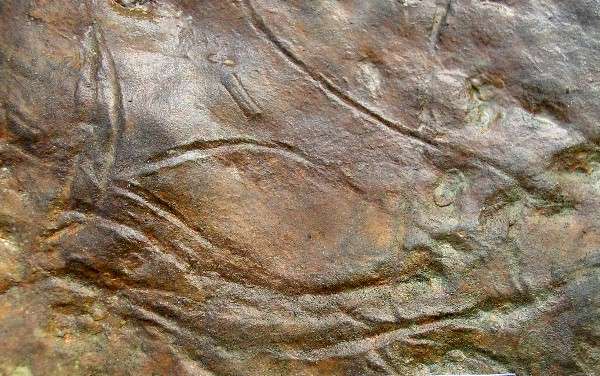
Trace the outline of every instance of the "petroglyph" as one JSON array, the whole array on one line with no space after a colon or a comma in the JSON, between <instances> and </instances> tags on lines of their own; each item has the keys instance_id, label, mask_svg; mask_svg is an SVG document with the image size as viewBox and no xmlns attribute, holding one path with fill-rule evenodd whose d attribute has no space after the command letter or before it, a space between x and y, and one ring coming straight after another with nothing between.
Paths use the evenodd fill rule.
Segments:
<instances>
[{"instance_id":1,"label":"petroglyph","mask_svg":"<svg viewBox=\"0 0 600 376\"><path fill-rule=\"evenodd\" d=\"M249 94L242 84L238 76L234 73L226 72L222 78L222 83L243 112L248 118L253 118L262 114L261 110ZM226 60L225 65L226 63L231 60Z\"/></svg>"},{"instance_id":2,"label":"petroglyph","mask_svg":"<svg viewBox=\"0 0 600 376\"><path fill-rule=\"evenodd\" d=\"M92 206L97 202L101 201L110 182L118 140L124 128L124 114L120 84L113 59L104 39L100 26L95 24L87 30L82 45L84 63L81 70L80 77L76 87L75 98L83 120L79 126L83 143L81 152L76 158L76 169L71 190L74 205L82 204Z\"/></svg>"},{"instance_id":3,"label":"petroglyph","mask_svg":"<svg viewBox=\"0 0 600 376\"><path fill-rule=\"evenodd\" d=\"M127 374L204 375L443 375L447 374L594 375L598 367L599 250L600 172L594 68L598 61L596 7L576 2L345 1L294 2L278 0L196 1L119 0L4 1L0 7L0 323L5 340L0 341L0 374L25 373L51 375Z\"/></svg>"}]
</instances>

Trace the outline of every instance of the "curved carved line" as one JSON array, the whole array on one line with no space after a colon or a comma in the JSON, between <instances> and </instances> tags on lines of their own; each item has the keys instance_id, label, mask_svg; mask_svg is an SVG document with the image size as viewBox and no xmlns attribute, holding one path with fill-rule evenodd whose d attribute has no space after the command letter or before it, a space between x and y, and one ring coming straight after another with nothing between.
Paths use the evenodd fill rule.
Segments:
<instances>
[{"instance_id":1,"label":"curved carved line","mask_svg":"<svg viewBox=\"0 0 600 376\"><path fill-rule=\"evenodd\" d=\"M82 43L83 47L84 61L75 93L75 99L80 108L83 121L81 130L85 132L84 147L77 159L71 194L75 207L82 204L94 206L103 199L112 176L116 155L117 146L124 128L125 120L121 89L113 58L105 40L100 26L95 21L89 28Z\"/></svg>"},{"instance_id":2,"label":"curved carved line","mask_svg":"<svg viewBox=\"0 0 600 376\"><path fill-rule=\"evenodd\" d=\"M403 328L394 330L373 336L362 338L355 340L345 341L326 347L308 350L304 350L288 351L283 354L273 354L283 356L283 358L310 361L316 361L333 358L340 358L365 354L376 349L384 348L395 342L401 342L409 345L413 345L423 343L430 343L431 341L413 338L413 336L425 335L430 332L447 328L453 326L454 322L438 322L427 324L414 328ZM460 328L466 328L461 325Z\"/></svg>"},{"instance_id":3,"label":"curved carved line","mask_svg":"<svg viewBox=\"0 0 600 376\"><path fill-rule=\"evenodd\" d=\"M371 118L381 124L394 131L410 137L425 144L437 147L437 143L416 131L391 120L362 104L347 93L338 87L330 80L320 73L315 73L303 60L298 57L290 50L283 43L266 24L265 22L255 9L250 0L239 0L244 4L250 15L251 24L265 35L267 40L273 44L281 54L282 54L297 67L317 82L318 86L326 92L326 94L332 96L345 105L350 107Z\"/></svg>"},{"instance_id":4,"label":"curved carved line","mask_svg":"<svg viewBox=\"0 0 600 376\"><path fill-rule=\"evenodd\" d=\"M250 118L254 118L261 115L262 111L256 102L255 102L241 82L238 76L234 73L226 72L222 77L221 81L223 85L245 115Z\"/></svg>"},{"instance_id":5,"label":"curved carved line","mask_svg":"<svg viewBox=\"0 0 600 376\"><path fill-rule=\"evenodd\" d=\"M212 258L207 261L202 259L191 249L179 246L177 248L183 252L183 256L188 260L192 260L198 262L211 265L215 268L223 268L224 265L230 265L234 268L244 265L248 268L253 268L258 279L263 283L272 279L272 277L260 272L260 265L257 264L246 258L242 259L238 256L234 255L231 250L217 246L209 239L204 236L197 230L186 222L182 215L177 212L173 212L170 208L160 204L161 199L149 192L145 192L152 197L152 200L160 202L158 204L152 203L142 196L130 190L130 188L112 187L114 193L137 204L149 210L155 215L181 231L182 231L198 245L209 252ZM240 283L235 279L231 279L221 275L222 278L233 283ZM125 186L134 184L130 182L123 182ZM225 251L227 257L220 256ZM232 259L238 262L232 264Z\"/></svg>"},{"instance_id":6,"label":"curved carved line","mask_svg":"<svg viewBox=\"0 0 600 376\"><path fill-rule=\"evenodd\" d=\"M232 138L209 140L198 140L179 146L170 149L165 152L161 152L154 155L147 159L148 162L160 163L159 162L180 157L187 152L201 151L229 147L240 147L238 148L257 146L255 147L264 148L272 152L277 152L296 161L317 169L325 168L329 171L331 171L326 164L322 161L312 157L302 150L290 144L280 141L267 141L259 140L247 137L234 137ZM366 199L366 201L373 202L367 195L365 191L354 183L347 174L342 171L337 167L333 167L334 173L337 178L351 189L356 194ZM126 176L133 175L127 173L122 176Z\"/></svg>"},{"instance_id":7,"label":"curved carved line","mask_svg":"<svg viewBox=\"0 0 600 376\"><path fill-rule=\"evenodd\" d=\"M200 248L208 252L209 260L201 259L193 249L179 245L174 245L182 252L178 255L187 260L201 263L212 271L217 272L223 280L237 284L244 282L258 288L273 285L275 277L265 270L263 266L254 261L236 254L235 248L225 247L220 246L193 225L188 223L184 216L161 198L143 188L131 181L119 180L117 186L112 186L111 190L117 195L126 199L150 211L157 217L181 231ZM336 287L328 287L309 292L314 295L330 295L366 288L363 286L358 287L353 284L344 284ZM305 295L307 291L297 290L292 286L292 292L278 286L287 285L283 280L278 280L276 285L267 291L276 291L283 295ZM253 278L232 278L220 272L228 267L233 270L244 271L252 270ZM351 319L358 322L357 317L347 316ZM367 288L372 287L375 283Z\"/></svg>"},{"instance_id":8,"label":"curved carved line","mask_svg":"<svg viewBox=\"0 0 600 376\"><path fill-rule=\"evenodd\" d=\"M168 149L166 152L157 153L146 160L149 162L158 162L184 153L188 151L202 151L227 147L246 146L253 146L274 149L285 152L291 153L311 164L318 164L305 154L296 148L284 143L259 140L247 137L231 137L233 138L228 138L209 140L198 140Z\"/></svg>"},{"instance_id":9,"label":"curved carved line","mask_svg":"<svg viewBox=\"0 0 600 376\"><path fill-rule=\"evenodd\" d=\"M290 157L297 162L314 167L313 163L308 161L296 154L279 148L267 146L259 146L252 144L243 143L234 145L222 145L206 149L201 149L185 151L180 154L165 158L153 163L130 169L119 176L120 179L125 180L133 177L146 176L157 172L161 170L176 167L191 161L197 161L210 158L217 155L225 154L228 152L251 149L265 149L266 151L280 153Z\"/></svg>"},{"instance_id":10,"label":"curved carved line","mask_svg":"<svg viewBox=\"0 0 600 376\"><path fill-rule=\"evenodd\" d=\"M526 191L531 192L539 188L532 179L515 175L490 158L482 156L467 148L447 143L443 143L429 137L415 130L398 123L369 108L338 87L321 73L316 73L301 59L294 54L275 34L266 24L252 4L251 0L238 0L247 11L250 17L250 23L254 29L259 31L266 36L266 40L273 44L280 53L295 66L314 80L318 87L327 95L335 99L342 104L360 113L379 125L426 145L433 147L438 150L448 149L474 159L484 164L491 171L500 176L516 182Z\"/></svg>"},{"instance_id":11,"label":"curved carved line","mask_svg":"<svg viewBox=\"0 0 600 376\"><path fill-rule=\"evenodd\" d=\"M417 320L410 320L401 327L354 340L346 341L316 349L291 351L286 353L282 356L301 360L316 361L334 357L345 357L355 355L364 354L374 349L381 349L395 342L403 342L411 345L420 344L438 344L433 340L426 337L431 333L440 333L444 330L457 330L461 332L481 332L486 330L486 326L481 324L481 318L477 313L482 312L489 312L494 311L483 308L487 305L486 300L481 303L462 311L438 317L430 316L423 317ZM549 293L533 300L510 311L504 315L505 322L513 322L528 316L523 314L523 311L533 309L539 312L545 312L552 309L562 309L565 300L558 295ZM464 346L488 355L482 347L465 338ZM508 302L516 300L507 299Z\"/></svg>"}]
</instances>

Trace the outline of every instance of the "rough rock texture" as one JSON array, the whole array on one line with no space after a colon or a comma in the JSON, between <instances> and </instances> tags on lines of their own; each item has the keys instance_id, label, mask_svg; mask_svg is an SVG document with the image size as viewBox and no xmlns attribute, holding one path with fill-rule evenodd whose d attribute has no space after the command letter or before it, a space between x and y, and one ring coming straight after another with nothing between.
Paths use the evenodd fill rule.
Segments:
<instances>
[{"instance_id":1,"label":"rough rock texture","mask_svg":"<svg viewBox=\"0 0 600 376\"><path fill-rule=\"evenodd\" d=\"M520 375L600 375L600 1L586 0L0 0L0 375L417 375L514 372Z\"/></svg>"}]
</instances>

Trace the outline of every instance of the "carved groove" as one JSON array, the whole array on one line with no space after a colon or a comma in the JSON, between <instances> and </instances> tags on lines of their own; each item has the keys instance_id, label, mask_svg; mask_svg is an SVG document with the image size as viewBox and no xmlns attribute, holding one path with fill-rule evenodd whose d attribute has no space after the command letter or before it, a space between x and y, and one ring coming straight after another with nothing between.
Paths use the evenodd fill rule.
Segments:
<instances>
[{"instance_id":1,"label":"carved groove","mask_svg":"<svg viewBox=\"0 0 600 376\"><path fill-rule=\"evenodd\" d=\"M81 75L76 87L75 96L76 101L80 107L81 115L83 121L81 125L83 148L76 161L75 174L71 191L74 206L96 206L103 198L110 181L116 156L117 144L124 127L124 113L121 90L116 70L112 56L103 36L100 26L95 23L87 30L83 43L84 63L81 70Z\"/></svg>"},{"instance_id":2,"label":"carved groove","mask_svg":"<svg viewBox=\"0 0 600 376\"><path fill-rule=\"evenodd\" d=\"M174 228L183 233L185 238L192 241L193 248L188 248L180 246L176 246L171 250L176 251L189 262L193 262L203 266L209 270L220 271L228 268L239 271L240 267L254 270L254 274L259 284L263 284L271 278L268 275L262 272L260 266L247 258L243 258L237 255L231 250L216 244L197 228L188 223L181 214L174 210L161 199L138 186L136 194L130 189L137 186L130 182L121 182L122 187L113 187L114 193L140 206L149 210L155 216L164 222L161 224L168 224L174 226ZM230 282L239 283L244 281L242 280L235 278ZM202 250L207 252L205 255L197 251ZM140 190L146 192L141 194Z\"/></svg>"},{"instance_id":3,"label":"carved groove","mask_svg":"<svg viewBox=\"0 0 600 376\"><path fill-rule=\"evenodd\" d=\"M296 67L309 76L325 94L347 107L359 112L369 120L394 132L411 138L416 141L442 151L446 149L458 153L482 163L491 171L499 176L515 181L526 191L531 193L541 189L534 180L528 177L517 175L506 169L497 162L462 146L441 142L425 135L422 133L391 120L362 104L349 94L345 92L320 73L315 72L302 60L295 55L274 33L266 24L252 4L251 0L239 0L247 11L252 26L258 31L288 60ZM451 7L449 1L447 8ZM472 162L467 162L472 165Z\"/></svg>"},{"instance_id":4,"label":"carved groove","mask_svg":"<svg viewBox=\"0 0 600 376\"><path fill-rule=\"evenodd\" d=\"M222 83L245 115L250 118L256 117L262 114L262 111L243 86L238 76L234 73L226 72L222 78Z\"/></svg>"}]
</instances>

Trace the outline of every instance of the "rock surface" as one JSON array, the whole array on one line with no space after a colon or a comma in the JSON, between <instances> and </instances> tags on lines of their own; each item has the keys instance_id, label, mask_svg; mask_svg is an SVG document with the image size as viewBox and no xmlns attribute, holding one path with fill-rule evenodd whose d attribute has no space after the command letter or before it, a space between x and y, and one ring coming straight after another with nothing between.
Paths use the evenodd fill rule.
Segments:
<instances>
[{"instance_id":1,"label":"rock surface","mask_svg":"<svg viewBox=\"0 0 600 376\"><path fill-rule=\"evenodd\" d=\"M600 375L600 16L598 0L287 0L2 0L0 12L0 375L419 375L514 372L519 375Z\"/></svg>"}]
</instances>

